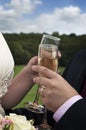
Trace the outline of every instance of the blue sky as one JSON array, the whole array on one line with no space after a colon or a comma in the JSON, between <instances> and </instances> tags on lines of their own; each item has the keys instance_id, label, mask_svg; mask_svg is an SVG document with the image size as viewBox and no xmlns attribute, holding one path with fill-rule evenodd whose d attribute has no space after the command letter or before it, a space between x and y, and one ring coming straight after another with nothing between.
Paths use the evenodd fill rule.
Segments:
<instances>
[{"instance_id":1,"label":"blue sky","mask_svg":"<svg viewBox=\"0 0 86 130\"><path fill-rule=\"evenodd\" d=\"M86 34L86 0L0 0L0 31L5 33L9 32L10 33L14 33L12 32L18 33L22 32L24 33L28 33L32 32L37 33L41 33L46 32L50 34L57 31L58 32L61 34L69 34L74 33L78 35L79 34Z\"/></svg>"}]
</instances>

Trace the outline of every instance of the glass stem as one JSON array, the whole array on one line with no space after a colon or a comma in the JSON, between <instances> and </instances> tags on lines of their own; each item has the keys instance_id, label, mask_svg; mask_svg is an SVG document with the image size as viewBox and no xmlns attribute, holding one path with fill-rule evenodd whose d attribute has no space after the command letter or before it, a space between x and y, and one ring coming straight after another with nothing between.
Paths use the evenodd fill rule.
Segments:
<instances>
[{"instance_id":1,"label":"glass stem","mask_svg":"<svg viewBox=\"0 0 86 130\"><path fill-rule=\"evenodd\" d=\"M47 108L45 106L45 111L43 116L43 120L42 124L43 124L47 125L48 124L47 121Z\"/></svg>"},{"instance_id":2,"label":"glass stem","mask_svg":"<svg viewBox=\"0 0 86 130\"><path fill-rule=\"evenodd\" d=\"M39 84L37 90L36 95L34 101L34 103L38 104L39 96L39 89L40 85Z\"/></svg>"},{"instance_id":3,"label":"glass stem","mask_svg":"<svg viewBox=\"0 0 86 130\"><path fill-rule=\"evenodd\" d=\"M41 128L38 130L53 130L52 127L48 125L47 118L47 108L45 106L45 112L43 116L43 120L42 123L39 128Z\"/></svg>"}]
</instances>

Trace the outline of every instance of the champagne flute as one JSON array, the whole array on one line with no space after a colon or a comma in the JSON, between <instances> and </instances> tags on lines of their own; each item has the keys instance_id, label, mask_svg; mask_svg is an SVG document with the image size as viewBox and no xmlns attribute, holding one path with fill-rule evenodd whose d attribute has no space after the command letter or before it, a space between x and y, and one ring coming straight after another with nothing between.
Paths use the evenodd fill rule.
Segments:
<instances>
[{"instance_id":1,"label":"champagne flute","mask_svg":"<svg viewBox=\"0 0 86 130\"><path fill-rule=\"evenodd\" d=\"M39 45L38 56L38 64L42 66L46 67L56 72L57 72L58 64L58 47L60 40L59 38L49 35L43 35L43 37L41 41L41 44ZM48 125L47 120L47 110L45 106L45 111L43 119L43 123L41 124L39 128L42 130L46 130L44 129L48 130L51 130L52 128ZM47 86L41 86L39 87L43 87L43 88ZM44 76L43 74L42 76Z\"/></svg>"},{"instance_id":2,"label":"champagne flute","mask_svg":"<svg viewBox=\"0 0 86 130\"><path fill-rule=\"evenodd\" d=\"M58 47L60 40L59 38L49 35L45 35L45 33L42 38L40 45L39 43L38 54L38 64L46 67L56 72L57 72L58 64ZM47 111L46 107L43 107L45 106L39 104L39 96L40 96L38 91L40 86L39 84L38 86L35 98L33 102L25 102L24 105L27 109L33 112L38 113L44 113L43 121L42 126L41 124L39 128L42 129L44 128L44 130L48 128L49 130L49 126L47 124Z\"/></svg>"}]
</instances>

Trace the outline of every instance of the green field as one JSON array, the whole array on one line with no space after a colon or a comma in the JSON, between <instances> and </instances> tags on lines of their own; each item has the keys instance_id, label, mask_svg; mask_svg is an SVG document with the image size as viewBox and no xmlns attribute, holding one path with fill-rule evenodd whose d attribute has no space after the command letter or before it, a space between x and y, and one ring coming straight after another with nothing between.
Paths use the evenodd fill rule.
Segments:
<instances>
[{"instance_id":1,"label":"green field","mask_svg":"<svg viewBox=\"0 0 86 130\"><path fill-rule=\"evenodd\" d=\"M37 84L32 87L32 88L27 94L24 98L16 107L23 107L24 102L31 101L33 101L36 93L37 88ZM24 66L20 65L22 66L15 66L14 72L15 70L15 75L13 76L15 76L22 70ZM62 67L58 68L62 71L60 72L63 72L64 68Z\"/></svg>"}]
</instances>

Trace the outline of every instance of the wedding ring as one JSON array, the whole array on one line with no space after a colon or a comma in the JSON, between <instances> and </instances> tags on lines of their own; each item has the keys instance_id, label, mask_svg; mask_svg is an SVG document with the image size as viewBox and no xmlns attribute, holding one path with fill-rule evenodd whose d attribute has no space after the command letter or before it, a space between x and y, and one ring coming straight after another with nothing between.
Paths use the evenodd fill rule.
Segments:
<instances>
[{"instance_id":1,"label":"wedding ring","mask_svg":"<svg viewBox=\"0 0 86 130\"><path fill-rule=\"evenodd\" d=\"M45 86L41 86L39 90L40 95L44 96L43 95L43 92L46 87Z\"/></svg>"},{"instance_id":2,"label":"wedding ring","mask_svg":"<svg viewBox=\"0 0 86 130\"><path fill-rule=\"evenodd\" d=\"M45 89L46 87L45 86L41 86L41 88Z\"/></svg>"}]
</instances>

